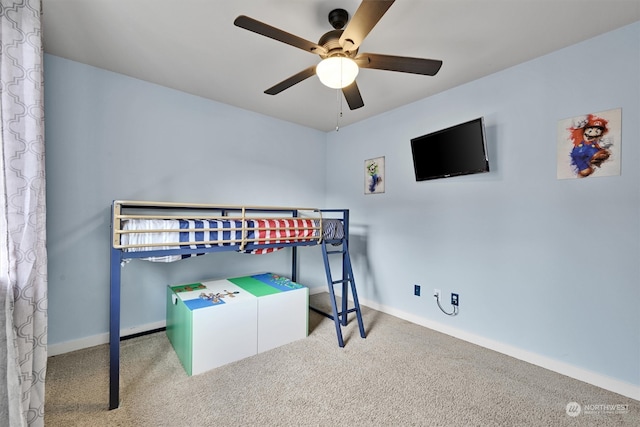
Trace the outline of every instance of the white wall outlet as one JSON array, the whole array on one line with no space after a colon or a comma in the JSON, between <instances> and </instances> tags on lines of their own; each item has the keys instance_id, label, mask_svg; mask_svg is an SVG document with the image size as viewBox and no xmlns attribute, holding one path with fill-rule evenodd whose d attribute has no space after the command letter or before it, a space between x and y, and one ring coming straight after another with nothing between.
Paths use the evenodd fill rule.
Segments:
<instances>
[{"instance_id":1,"label":"white wall outlet","mask_svg":"<svg viewBox=\"0 0 640 427\"><path fill-rule=\"evenodd\" d=\"M434 296L435 298L439 298L441 294L441 291L438 289L434 289Z\"/></svg>"}]
</instances>

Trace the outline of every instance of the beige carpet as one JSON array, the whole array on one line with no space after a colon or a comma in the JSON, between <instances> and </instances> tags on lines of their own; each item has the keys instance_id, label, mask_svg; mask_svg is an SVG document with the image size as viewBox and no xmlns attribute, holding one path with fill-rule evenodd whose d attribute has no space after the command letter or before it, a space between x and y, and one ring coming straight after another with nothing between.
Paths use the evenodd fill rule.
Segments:
<instances>
[{"instance_id":1,"label":"beige carpet","mask_svg":"<svg viewBox=\"0 0 640 427\"><path fill-rule=\"evenodd\" d=\"M370 309L363 308L367 339L360 339L355 318L345 329L346 348L338 348L333 321L313 312L309 314L310 332L307 338L193 377L187 376L163 331L122 342L120 408L108 411L108 345L103 345L49 358L46 382L45 426L330 426L340 424L361 426L640 426L640 402L607 391ZM576 417L567 415L567 404L577 402L581 411ZM326 304L326 293L312 297L317 305Z\"/></svg>"}]
</instances>

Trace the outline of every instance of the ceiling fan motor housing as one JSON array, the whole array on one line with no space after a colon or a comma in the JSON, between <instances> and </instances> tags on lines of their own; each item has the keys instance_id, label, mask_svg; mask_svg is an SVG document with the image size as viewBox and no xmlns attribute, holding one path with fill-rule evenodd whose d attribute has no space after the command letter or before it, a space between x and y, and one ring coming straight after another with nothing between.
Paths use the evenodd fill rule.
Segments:
<instances>
[{"instance_id":1,"label":"ceiling fan motor housing","mask_svg":"<svg viewBox=\"0 0 640 427\"><path fill-rule=\"evenodd\" d=\"M336 56L349 57L354 57L357 51L352 52L348 52L343 49L339 42L341 36L343 32L343 28L349 20L349 16L347 11L343 9L333 9L328 16L329 22L334 29L324 34L318 41L318 45L323 46L328 52L320 55L323 59Z\"/></svg>"},{"instance_id":2,"label":"ceiling fan motor housing","mask_svg":"<svg viewBox=\"0 0 640 427\"><path fill-rule=\"evenodd\" d=\"M339 41L342 34L344 30L333 30L324 34L318 41L318 45L323 46L327 50L327 54L321 54L322 59L335 56L352 56L358 51L350 52L345 52Z\"/></svg>"}]
</instances>

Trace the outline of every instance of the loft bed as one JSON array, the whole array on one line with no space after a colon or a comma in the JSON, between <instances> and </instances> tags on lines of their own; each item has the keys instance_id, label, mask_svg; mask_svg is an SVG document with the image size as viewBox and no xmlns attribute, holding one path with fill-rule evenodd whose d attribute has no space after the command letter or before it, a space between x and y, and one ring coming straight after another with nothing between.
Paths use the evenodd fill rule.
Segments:
<instances>
[{"instance_id":1,"label":"loft bed","mask_svg":"<svg viewBox=\"0 0 640 427\"><path fill-rule=\"evenodd\" d=\"M321 245L332 309L332 314L310 307L315 311L334 320L339 347L344 347L341 327L347 324L347 313L355 312L361 337L365 338L365 334L348 249L349 227L349 210L289 207L233 206L207 204L116 200L112 202L111 217L110 288L110 380L109 409L116 409L119 404L121 270L129 260L140 259L155 262L170 262L214 252L226 252L231 251L250 254L264 254L291 247L291 281L297 281L298 262L297 247ZM342 272L340 280L333 280L329 259L330 254L342 255ZM342 284L342 309L338 311L334 290L336 284ZM348 294L350 286L352 294L354 308L348 309Z\"/></svg>"}]
</instances>

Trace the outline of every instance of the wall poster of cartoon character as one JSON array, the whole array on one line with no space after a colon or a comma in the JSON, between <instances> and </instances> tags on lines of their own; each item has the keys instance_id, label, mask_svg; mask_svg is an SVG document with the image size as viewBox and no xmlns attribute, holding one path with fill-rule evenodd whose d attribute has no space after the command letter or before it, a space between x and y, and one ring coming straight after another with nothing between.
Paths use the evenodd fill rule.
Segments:
<instances>
[{"instance_id":1,"label":"wall poster of cartoon character","mask_svg":"<svg viewBox=\"0 0 640 427\"><path fill-rule=\"evenodd\" d=\"M365 161L365 194L376 194L385 192L385 180L384 176L385 164L385 156L371 159Z\"/></svg>"},{"instance_id":2,"label":"wall poster of cartoon character","mask_svg":"<svg viewBox=\"0 0 640 427\"><path fill-rule=\"evenodd\" d=\"M564 179L610 176L620 175L621 165L621 108L604 111L566 119L558 121L557 148L557 179Z\"/></svg>"}]
</instances>

